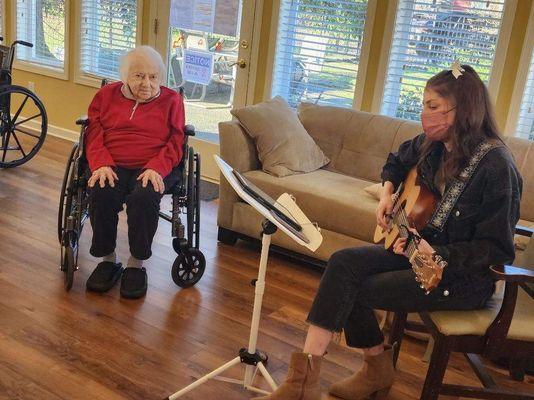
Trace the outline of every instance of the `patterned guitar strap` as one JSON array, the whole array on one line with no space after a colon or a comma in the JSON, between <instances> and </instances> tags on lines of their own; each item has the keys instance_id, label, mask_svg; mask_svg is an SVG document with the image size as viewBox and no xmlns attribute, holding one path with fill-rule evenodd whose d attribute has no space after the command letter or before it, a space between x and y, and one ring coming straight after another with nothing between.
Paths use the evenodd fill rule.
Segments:
<instances>
[{"instance_id":1,"label":"patterned guitar strap","mask_svg":"<svg viewBox=\"0 0 534 400\"><path fill-rule=\"evenodd\" d=\"M460 174L461 179L455 179L449 187L438 205L431 218L429 224L430 227L441 232L452 210L456 204L459 198L467 186L469 182L480 162L488 152L495 148L503 146L501 143L490 142L486 141L478 145L468 164Z\"/></svg>"}]
</instances>

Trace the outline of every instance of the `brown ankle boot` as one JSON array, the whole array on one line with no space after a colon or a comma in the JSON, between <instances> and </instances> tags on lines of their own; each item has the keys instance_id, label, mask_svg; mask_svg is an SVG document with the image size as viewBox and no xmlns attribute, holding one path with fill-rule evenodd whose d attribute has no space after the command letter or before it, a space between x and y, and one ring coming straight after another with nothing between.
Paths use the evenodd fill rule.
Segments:
<instances>
[{"instance_id":1,"label":"brown ankle boot","mask_svg":"<svg viewBox=\"0 0 534 400\"><path fill-rule=\"evenodd\" d=\"M365 356L363 368L351 376L334 384L330 388L329 393L346 400L362 400L368 398L376 400L385 399L394 381L393 350L389 345L384 352L376 356Z\"/></svg>"},{"instance_id":2,"label":"brown ankle boot","mask_svg":"<svg viewBox=\"0 0 534 400\"><path fill-rule=\"evenodd\" d=\"M322 357L304 353L294 352L292 355L286 380L283 384L279 386L277 390L267 396L256 398L252 400L320 400L321 395L319 379L319 376Z\"/></svg>"}]
</instances>

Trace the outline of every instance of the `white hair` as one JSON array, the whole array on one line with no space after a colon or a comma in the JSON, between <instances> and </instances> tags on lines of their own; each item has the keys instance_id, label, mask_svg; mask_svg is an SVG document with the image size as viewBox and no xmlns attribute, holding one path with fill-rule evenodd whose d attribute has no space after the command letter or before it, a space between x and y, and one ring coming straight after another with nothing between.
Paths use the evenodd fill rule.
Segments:
<instances>
[{"instance_id":1,"label":"white hair","mask_svg":"<svg viewBox=\"0 0 534 400\"><path fill-rule=\"evenodd\" d=\"M126 83L127 81L130 68L132 62L135 58L140 57L145 58L151 61L158 67L159 73L159 77L160 85L164 80L166 72L166 68L160 53L156 51L152 46L143 45L135 48L122 55L120 59L119 68L119 72L122 82Z\"/></svg>"}]
</instances>

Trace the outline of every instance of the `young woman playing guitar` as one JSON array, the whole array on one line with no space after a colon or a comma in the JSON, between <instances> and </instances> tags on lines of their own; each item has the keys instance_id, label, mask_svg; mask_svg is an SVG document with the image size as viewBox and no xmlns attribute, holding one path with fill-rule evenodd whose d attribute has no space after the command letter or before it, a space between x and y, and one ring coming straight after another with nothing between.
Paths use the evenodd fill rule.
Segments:
<instances>
[{"instance_id":1,"label":"young woman playing guitar","mask_svg":"<svg viewBox=\"0 0 534 400\"><path fill-rule=\"evenodd\" d=\"M466 310L482 308L494 292L494 284L489 271L489 265L510 263L514 258L513 230L518 219L522 180L509 151L500 139L487 89L473 68L455 63L452 70L443 71L426 82L421 119L424 133L402 144L396 153L390 154L382 173L384 190L376 212L377 222L386 237L389 231L397 233L390 250L381 245L345 249L332 254L308 316L309 328L303 351L292 354L287 380L273 393L263 400L320 400L319 372L322 358L334 333L344 331L348 346L364 349L364 365L361 370L331 386L330 394L344 399L356 400L385 398L394 380L392 349L384 345L384 338L375 317L374 309L410 312L441 310ZM409 200L394 203L391 196L406 179L406 187L418 188L441 201L428 204L427 210L416 215ZM425 265L432 266L432 284L421 278Z\"/></svg>"}]
</instances>

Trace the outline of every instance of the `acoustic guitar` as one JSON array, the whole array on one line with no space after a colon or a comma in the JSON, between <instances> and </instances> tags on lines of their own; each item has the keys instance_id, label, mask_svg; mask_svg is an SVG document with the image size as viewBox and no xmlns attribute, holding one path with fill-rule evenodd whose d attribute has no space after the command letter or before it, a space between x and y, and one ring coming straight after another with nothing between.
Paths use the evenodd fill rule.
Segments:
<instances>
[{"instance_id":1,"label":"acoustic guitar","mask_svg":"<svg viewBox=\"0 0 534 400\"><path fill-rule=\"evenodd\" d=\"M417 171L415 166L408 174L406 179L393 196L393 209L391 214L388 218L390 228L386 230L379 226L376 227L374 238L375 244L384 241L385 249L391 249L396 239L400 237L408 239L406 252L416 276L416 279L427 294L438 285L441 280L443 270L443 266L434 260L431 254L424 253L418 249L417 243L409 229L416 228L419 232L427 225L440 199L426 187L417 185Z\"/></svg>"}]
</instances>

